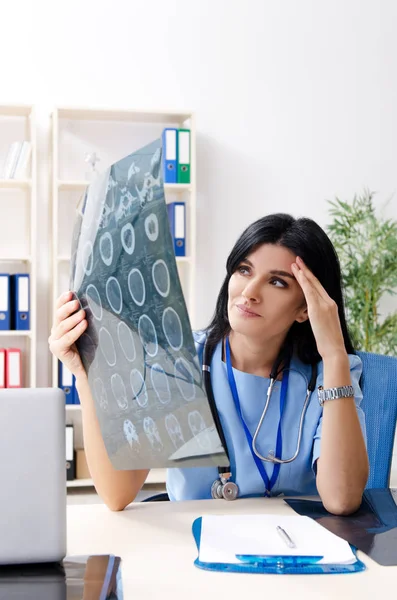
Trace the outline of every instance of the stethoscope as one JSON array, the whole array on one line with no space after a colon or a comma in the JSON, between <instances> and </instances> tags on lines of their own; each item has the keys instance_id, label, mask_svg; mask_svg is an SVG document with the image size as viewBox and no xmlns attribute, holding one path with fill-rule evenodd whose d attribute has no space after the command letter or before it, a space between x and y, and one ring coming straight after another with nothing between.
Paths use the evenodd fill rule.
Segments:
<instances>
[{"instance_id":1,"label":"stethoscope","mask_svg":"<svg viewBox=\"0 0 397 600\"><path fill-rule=\"evenodd\" d=\"M317 377L317 363L312 363L311 368L311 378L309 383L304 375L299 371L289 367L291 355L282 349L273 366L271 371L265 406L253 437L252 438L242 416L237 390L231 365L229 341L226 337L226 359L229 383L236 406L246 434L247 440L250 444L250 449L258 469L266 486L265 495L269 495L271 488L276 481L281 464L287 464L293 462L298 456L300 451L304 421L311 394L315 388ZM280 419L277 438L277 445L281 451L281 424L283 405L285 401L288 383L289 371L295 371L304 377L307 387L305 399L300 418L296 448L295 452L291 457L284 459L275 455L262 456L257 447L257 439L268 410L274 385L282 371L283 375L281 394L281 402ZM230 458L216 405L212 387L210 371L211 358L216 347L206 342L204 347L202 368L204 385L219 436L230 462ZM211 485L211 497L217 499L235 500L238 495L238 485L230 480L232 475L230 467L218 467L219 478ZM273 474L270 481L260 461L274 464ZM281 364L287 364L286 368L280 370Z\"/></svg>"}]
</instances>

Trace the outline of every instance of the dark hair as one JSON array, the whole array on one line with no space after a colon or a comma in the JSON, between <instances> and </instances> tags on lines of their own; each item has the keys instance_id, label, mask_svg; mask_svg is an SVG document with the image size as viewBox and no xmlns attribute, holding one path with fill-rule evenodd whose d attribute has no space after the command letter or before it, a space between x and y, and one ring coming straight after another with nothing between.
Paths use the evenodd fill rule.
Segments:
<instances>
[{"instance_id":1,"label":"dark hair","mask_svg":"<svg viewBox=\"0 0 397 600\"><path fill-rule=\"evenodd\" d=\"M227 313L229 280L241 262L261 244L273 244L285 247L296 255L301 257L308 267L318 279L331 298L335 301L338 307L339 317L347 353L354 354L354 349L347 327L344 308L340 266L337 254L330 240L322 228L312 220L308 218L294 219L291 215L281 213L268 215L256 221L246 228L235 244L227 260L226 268L227 274L221 288L218 296L214 315L210 324L207 329L208 335L208 342L210 346L217 344L231 329ZM285 343L285 350L295 351L302 362L312 364L321 360L309 320L302 323L294 322L289 330Z\"/></svg>"}]
</instances>

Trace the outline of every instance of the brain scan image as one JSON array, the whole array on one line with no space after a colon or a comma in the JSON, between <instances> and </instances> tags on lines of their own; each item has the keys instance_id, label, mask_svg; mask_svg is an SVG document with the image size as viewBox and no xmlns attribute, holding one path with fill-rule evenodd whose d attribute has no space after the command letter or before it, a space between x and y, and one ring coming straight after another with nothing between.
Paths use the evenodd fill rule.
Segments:
<instances>
[{"instance_id":1,"label":"brain scan image","mask_svg":"<svg viewBox=\"0 0 397 600\"><path fill-rule=\"evenodd\" d=\"M86 293L87 300L88 306L94 318L100 321L102 320L103 312L101 299L99 293L97 289L94 285L91 284L87 286Z\"/></svg>"},{"instance_id":2,"label":"brain scan image","mask_svg":"<svg viewBox=\"0 0 397 600\"><path fill-rule=\"evenodd\" d=\"M103 381L99 378L98 378L94 380L94 386L96 397L98 398L99 406L100 406L102 410L106 411L108 408L108 399L107 395Z\"/></svg>"},{"instance_id":3,"label":"brain scan image","mask_svg":"<svg viewBox=\"0 0 397 600\"><path fill-rule=\"evenodd\" d=\"M115 399L118 405L122 410L126 410L128 407L128 400L126 388L122 378L118 373L114 373L111 378L111 388Z\"/></svg>"},{"instance_id":4,"label":"brain scan image","mask_svg":"<svg viewBox=\"0 0 397 600\"><path fill-rule=\"evenodd\" d=\"M185 442L180 424L176 417L172 414L168 414L165 419L165 424L167 432L175 448L176 449L183 445Z\"/></svg>"},{"instance_id":5,"label":"brain scan image","mask_svg":"<svg viewBox=\"0 0 397 600\"><path fill-rule=\"evenodd\" d=\"M154 214L150 214L145 220L145 221L144 225L146 234L148 238L151 242L155 242L158 238L159 234L159 228L157 216Z\"/></svg>"},{"instance_id":6,"label":"brain scan image","mask_svg":"<svg viewBox=\"0 0 397 600\"><path fill-rule=\"evenodd\" d=\"M135 247L135 234L134 229L131 223L127 223L122 227L120 236L122 245L124 250L128 255L132 255L134 251Z\"/></svg>"},{"instance_id":7,"label":"brain scan image","mask_svg":"<svg viewBox=\"0 0 397 600\"><path fill-rule=\"evenodd\" d=\"M130 272L128 276L128 287L130 294L136 305L141 306L145 303L146 295L146 289L144 279L142 274L140 270L134 267Z\"/></svg>"},{"instance_id":8,"label":"brain scan image","mask_svg":"<svg viewBox=\"0 0 397 600\"><path fill-rule=\"evenodd\" d=\"M155 363L151 368L151 381L154 389L159 400L161 404L167 404L171 399L171 395L168 378L163 368L159 363Z\"/></svg>"},{"instance_id":9,"label":"brain scan image","mask_svg":"<svg viewBox=\"0 0 397 600\"><path fill-rule=\"evenodd\" d=\"M99 246L100 250L100 255L103 261L106 266L110 266L112 262L113 258L113 243L111 235L109 232L105 232L101 237Z\"/></svg>"},{"instance_id":10,"label":"brain scan image","mask_svg":"<svg viewBox=\"0 0 397 600\"><path fill-rule=\"evenodd\" d=\"M135 399L140 407L143 408L148 404L148 397L146 384L144 379L142 375L138 369L133 369L130 374L130 383L132 391L132 398Z\"/></svg>"},{"instance_id":11,"label":"brain scan image","mask_svg":"<svg viewBox=\"0 0 397 600\"><path fill-rule=\"evenodd\" d=\"M76 343L88 380L103 441L110 460L115 469L127 470L174 467L177 460L184 466L229 466L217 432L203 384L201 361L197 354L189 315L179 274L179 264L169 220L167 203L175 201L189 203L190 190L184 188L183 193L165 198L164 181L163 125L158 123L160 138L142 148L131 148L131 153L97 172L82 196L77 209L71 249L70 288L86 313L88 327ZM195 266L188 256L183 262L184 280L189 290L190 269ZM190 214L187 210L186 235L191 231L189 221ZM213 427L213 435L208 438L207 429Z\"/></svg>"},{"instance_id":12,"label":"brain scan image","mask_svg":"<svg viewBox=\"0 0 397 600\"><path fill-rule=\"evenodd\" d=\"M161 296L165 298L169 295L170 291L170 277L168 268L164 260L159 259L155 262L152 268L152 277L154 285L156 290Z\"/></svg>"},{"instance_id":13,"label":"brain scan image","mask_svg":"<svg viewBox=\"0 0 397 600\"><path fill-rule=\"evenodd\" d=\"M141 341L144 348L147 353L151 358L157 355L158 349L158 341L156 329L154 322L148 316L144 314L139 319L138 326L138 330Z\"/></svg>"},{"instance_id":14,"label":"brain scan image","mask_svg":"<svg viewBox=\"0 0 397 600\"><path fill-rule=\"evenodd\" d=\"M206 450L210 447L210 440L207 433L207 428L205 424L204 420L201 414L196 410L189 413L188 418L188 422L192 433L195 437L200 447Z\"/></svg>"},{"instance_id":15,"label":"brain scan image","mask_svg":"<svg viewBox=\"0 0 397 600\"><path fill-rule=\"evenodd\" d=\"M143 429L153 449L157 451L161 451L163 447L163 444L156 424L151 417L146 417L143 422Z\"/></svg>"},{"instance_id":16,"label":"brain scan image","mask_svg":"<svg viewBox=\"0 0 397 600\"><path fill-rule=\"evenodd\" d=\"M99 331L99 344L103 355L109 367L112 367L116 365L116 352L115 347L112 336L108 330L103 326Z\"/></svg>"},{"instance_id":17,"label":"brain scan image","mask_svg":"<svg viewBox=\"0 0 397 600\"><path fill-rule=\"evenodd\" d=\"M195 387L195 383L191 367L186 360L182 358L178 358L175 362L174 369L175 379L178 387L183 398L187 401L192 401L195 397L196 392Z\"/></svg>"},{"instance_id":18,"label":"brain scan image","mask_svg":"<svg viewBox=\"0 0 397 600\"><path fill-rule=\"evenodd\" d=\"M129 362L134 362L136 356L136 352L134 338L130 328L123 321L119 321L117 328L117 333L120 346L125 357Z\"/></svg>"},{"instance_id":19,"label":"brain scan image","mask_svg":"<svg viewBox=\"0 0 397 600\"><path fill-rule=\"evenodd\" d=\"M123 429L124 435L127 442L131 448L138 449L140 445L139 438L135 427L133 423L127 418L124 422Z\"/></svg>"}]
</instances>

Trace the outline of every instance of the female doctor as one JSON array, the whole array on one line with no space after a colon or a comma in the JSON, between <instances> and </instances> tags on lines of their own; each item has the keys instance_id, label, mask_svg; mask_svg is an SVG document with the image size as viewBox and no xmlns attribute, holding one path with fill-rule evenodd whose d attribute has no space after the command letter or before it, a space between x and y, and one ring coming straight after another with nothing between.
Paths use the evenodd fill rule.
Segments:
<instances>
[{"instance_id":1,"label":"female doctor","mask_svg":"<svg viewBox=\"0 0 397 600\"><path fill-rule=\"evenodd\" d=\"M364 415L359 406L362 396L359 386L362 365L352 346L345 320L339 262L331 242L323 230L312 220L305 218L295 219L287 214L272 214L251 224L238 239L227 260L227 273L219 294L213 319L206 331L195 334L196 348L202 362L205 349L209 381L230 461L230 473L223 473L213 468L168 469L167 490L171 500L198 499L222 496L223 485L237 497L278 495L319 494L327 510L335 514L349 514L359 507L368 475ZM148 475L148 471L115 471L109 459L102 439L87 376L74 343L88 326L84 311L75 312L79 304L68 292L59 298L49 342L51 352L68 367L75 377L82 408L84 442L89 469L97 491L111 510L122 510L134 499Z\"/></svg>"}]
</instances>

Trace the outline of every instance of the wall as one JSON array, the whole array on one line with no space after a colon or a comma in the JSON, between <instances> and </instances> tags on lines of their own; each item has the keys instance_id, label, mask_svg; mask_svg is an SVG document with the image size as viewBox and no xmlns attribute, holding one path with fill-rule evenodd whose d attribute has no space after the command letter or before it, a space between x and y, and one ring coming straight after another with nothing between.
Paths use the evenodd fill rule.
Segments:
<instances>
[{"instance_id":1,"label":"wall","mask_svg":"<svg viewBox=\"0 0 397 600\"><path fill-rule=\"evenodd\" d=\"M1 102L37 103L39 120L40 198L41 208L40 237L47 240L49 114L54 105L114 107L190 108L197 111L198 137L198 326L208 323L224 271L224 261L237 235L250 221L266 213L280 210L310 216L324 226L328 219L325 200L337 196L348 199L365 187L378 192L379 204L391 198L385 213L397 218L396 182L397 118L397 39L395 32L397 5L393 0L308 1L222 0L163 0L121 1L17 2L2 2L0 55L8 59L2 62ZM49 380L45 309L48 303L49 258L45 243L40 251L40 354L38 384L45 385ZM397 308L396 300L388 300L386 308Z\"/></svg>"}]
</instances>

